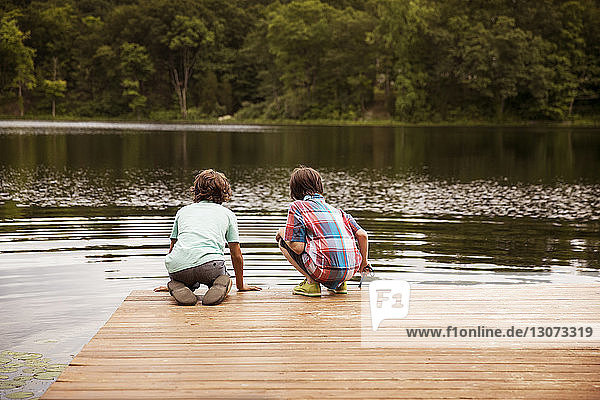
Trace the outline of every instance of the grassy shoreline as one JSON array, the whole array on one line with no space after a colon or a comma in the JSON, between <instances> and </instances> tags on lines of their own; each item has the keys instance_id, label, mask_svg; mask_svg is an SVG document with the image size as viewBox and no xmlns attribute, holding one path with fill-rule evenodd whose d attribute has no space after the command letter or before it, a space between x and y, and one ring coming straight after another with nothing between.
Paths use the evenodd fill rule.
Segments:
<instances>
[{"instance_id":1,"label":"grassy shoreline","mask_svg":"<svg viewBox=\"0 0 600 400\"><path fill-rule=\"evenodd\" d=\"M216 118L186 119L164 119L158 120L149 118L107 117L102 116L90 117L58 116L54 118L48 115L27 115L23 117L0 115L0 121L34 121L57 122L99 122L132 123L177 124L244 125L287 126L319 126L342 127L453 127L539 127L566 128L600 128L600 119L577 119L569 121L507 121L499 122L480 120L465 120L434 122L430 121L414 123L394 120L336 120L328 119L304 120L280 119L276 120L260 119L229 119L220 121Z\"/></svg>"}]
</instances>

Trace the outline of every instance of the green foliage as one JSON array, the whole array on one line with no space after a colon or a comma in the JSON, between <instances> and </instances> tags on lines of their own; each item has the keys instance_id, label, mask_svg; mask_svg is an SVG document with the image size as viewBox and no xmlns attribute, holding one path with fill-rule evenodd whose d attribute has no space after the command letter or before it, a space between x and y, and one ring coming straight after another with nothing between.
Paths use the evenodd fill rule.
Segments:
<instances>
[{"instance_id":1,"label":"green foliage","mask_svg":"<svg viewBox=\"0 0 600 400\"><path fill-rule=\"evenodd\" d=\"M126 78L121 83L124 89L122 93L125 97L129 99L128 105L132 111L137 113L139 115L140 110L146 106L147 98L140 93L140 84L138 80L132 80Z\"/></svg>"},{"instance_id":2,"label":"green foliage","mask_svg":"<svg viewBox=\"0 0 600 400\"><path fill-rule=\"evenodd\" d=\"M162 21L164 31L161 36L156 38L160 46L156 48L165 62L172 86L176 94L182 118L187 118L188 98L188 92L194 72L202 65L206 65L210 58L211 51L215 49L218 34L222 29L219 21L212 21L212 28L209 27L210 23L204 20L205 16L201 16L197 4L195 7L190 3L191 10L181 10L182 14L174 14L171 19ZM194 15L193 10L196 10L198 15Z\"/></svg>"},{"instance_id":3,"label":"green foliage","mask_svg":"<svg viewBox=\"0 0 600 400\"><path fill-rule=\"evenodd\" d=\"M373 30L367 34L368 41L374 45L377 58L378 89L383 90L385 107L390 114L395 114L402 119L409 119L426 109L425 91L422 86L425 82L426 73L422 71L422 66L415 50L419 47L418 38L425 25L424 17L432 11L420 1L410 1L381 0L369 2L369 8L375 17L377 21Z\"/></svg>"},{"instance_id":4,"label":"green foliage","mask_svg":"<svg viewBox=\"0 0 600 400\"><path fill-rule=\"evenodd\" d=\"M365 104L372 95L375 59L370 45L367 41L367 33L373 26L373 19L366 13L349 8L340 10L315 0L303 0L283 5L277 4L267 12L265 35L254 38L266 42L268 53L272 58L272 71L279 77L278 81L270 83L277 89L277 95L271 101L279 111L280 116L292 118L324 118L336 113L340 114L353 107L365 108Z\"/></svg>"},{"instance_id":5,"label":"green foliage","mask_svg":"<svg viewBox=\"0 0 600 400\"><path fill-rule=\"evenodd\" d=\"M2 68L3 88L27 87L29 90L35 86L35 77L33 73L33 59L35 54L35 50L25 45L25 40L29 38L29 34L21 31L16 20L13 16L8 15L0 18L0 52L2 63Z\"/></svg>"},{"instance_id":6,"label":"green foliage","mask_svg":"<svg viewBox=\"0 0 600 400\"><path fill-rule=\"evenodd\" d=\"M176 15L164 40L170 50L176 51L183 50L191 51L205 45L214 43L215 38L215 34L209 30L200 18Z\"/></svg>"},{"instance_id":7,"label":"green foliage","mask_svg":"<svg viewBox=\"0 0 600 400\"><path fill-rule=\"evenodd\" d=\"M129 107L139 118L143 109L147 106L147 97L142 94L142 85L155 70L151 59L145 47L135 43L124 42L120 47L119 58L120 58L119 69L121 76L121 85L123 89L122 95L127 98ZM112 54L112 50L105 49Z\"/></svg>"},{"instance_id":8,"label":"green foliage","mask_svg":"<svg viewBox=\"0 0 600 400\"><path fill-rule=\"evenodd\" d=\"M131 43L125 42L120 47L120 61L119 65L121 73L124 77L141 81L146 80L155 70L154 65L145 47L136 43Z\"/></svg>"},{"instance_id":9,"label":"green foliage","mask_svg":"<svg viewBox=\"0 0 600 400\"><path fill-rule=\"evenodd\" d=\"M9 14L4 16L0 19L0 71L2 71L2 89L15 88L18 90L18 105L21 117L24 113L24 106L23 93L24 89L32 89L36 84L33 59L35 55L35 50L25 45L25 40L29 38L29 34L21 31L14 16Z\"/></svg>"},{"instance_id":10,"label":"green foliage","mask_svg":"<svg viewBox=\"0 0 600 400\"><path fill-rule=\"evenodd\" d=\"M490 99L493 103L498 119L502 119L505 101L517 95L519 84L527 81L533 72L537 74L536 81L543 80L545 74L540 57L534 56L539 54L537 47L544 47L544 42L539 38L516 27L514 19L500 15L488 29L481 22L464 30L457 30L459 37L456 48L451 49L453 57L461 61L455 65L455 73L461 83L481 97ZM462 22L456 22L462 28L466 28Z\"/></svg>"},{"instance_id":11,"label":"green foliage","mask_svg":"<svg viewBox=\"0 0 600 400\"><path fill-rule=\"evenodd\" d=\"M45 93L51 98L55 98L64 97L67 86L67 82L64 80L50 80L44 79L43 82L42 87Z\"/></svg>"},{"instance_id":12,"label":"green foliage","mask_svg":"<svg viewBox=\"0 0 600 400\"><path fill-rule=\"evenodd\" d=\"M547 0L532 2L505 0L365 0L220 1L216 0L79 0L36 0L29 2L4 2L0 10L0 113L23 113L26 104L29 113L47 113L51 102L53 113L60 98L60 110L74 116L100 116L115 117L129 115L171 118L176 107L181 118L212 118L228 114L251 119L345 119L384 118L410 122L427 121L550 119L594 118L600 108L600 7L596 0Z\"/></svg>"}]
</instances>

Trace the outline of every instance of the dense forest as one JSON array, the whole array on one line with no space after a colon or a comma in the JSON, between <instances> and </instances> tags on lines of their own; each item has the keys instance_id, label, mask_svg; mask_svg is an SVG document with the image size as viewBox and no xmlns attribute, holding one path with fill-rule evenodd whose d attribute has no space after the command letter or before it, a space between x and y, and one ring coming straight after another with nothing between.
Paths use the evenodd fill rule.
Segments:
<instances>
[{"instance_id":1,"label":"dense forest","mask_svg":"<svg viewBox=\"0 0 600 400\"><path fill-rule=\"evenodd\" d=\"M567 120L600 116L600 5L597 0L308 0L285 1L249 0L56 0L41 1L3 0L0 6L0 115L170 119L200 119L231 115L240 119L334 119L338 120L387 119L410 122L466 121Z\"/></svg>"}]
</instances>

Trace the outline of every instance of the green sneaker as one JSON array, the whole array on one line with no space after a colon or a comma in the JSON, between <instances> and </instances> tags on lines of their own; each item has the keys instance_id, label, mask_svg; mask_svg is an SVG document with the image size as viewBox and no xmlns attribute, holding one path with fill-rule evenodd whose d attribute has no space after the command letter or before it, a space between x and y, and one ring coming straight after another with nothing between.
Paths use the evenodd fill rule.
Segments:
<instances>
[{"instance_id":1,"label":"green sneaker","mask_svg":"<svg viewBox=\"0 0 600 400\"><path fill-rule=\"evenodd\" d=\"M338 288L331 290L333 293L338 294L346 294L348 293L347 288L347 284L345 280Z\"/></svg>"},{"instance_id":2,"label":"green sneaker","mask_svg":"<svg viewBox=\"0 0 600 400\"><path fill-rule=\"evenodd\" d=\"M308 283L306 278L302 283L298 285L293 289L292 294L307 296L312 297L320 297L321 293L320 284L318 283Z\"/></svg>"}]
</instances>

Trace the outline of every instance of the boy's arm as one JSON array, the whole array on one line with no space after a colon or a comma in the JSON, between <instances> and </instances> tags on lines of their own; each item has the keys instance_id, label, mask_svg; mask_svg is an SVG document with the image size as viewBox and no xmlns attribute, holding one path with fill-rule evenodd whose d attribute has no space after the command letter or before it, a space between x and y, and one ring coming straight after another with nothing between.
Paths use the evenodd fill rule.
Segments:
<instances>
[{"instance_id":1,"label":"boy's arm","mask_svg":"<svg viewBox=\"0 0 600 400\"><path fill-rule=\"evenodd\" d=\"M250 291L261 290L261 288L256 286L246 285L243 279L243 259L240 244L231 242L228 245L232 262L234 268L236 280L236 284L238 291Z\"/></svg>"},{"instance_id":2,"label":"boy's arm","mask_svg":"<svg viewBox=\"0 0 600 400\"><path fill-rule=\"evenodd\" d=\"M355 232L355 235L358 242L359 250L362 257L362 261L359 270L362 273L364 269L368 264L368 233L362 228Z\"/></svg>"},{"instance_id":3,"label":"boy's arm","mask_svg":"<svg viewBox=\"0 0 600 400\"><path fill-rule=\"evenodd\" d=\"M297 254L301 254L304 250L305 248L305 244L304 242L300 242L288 241L284 239L285 243ZM284 238L285 236L285 227L281 227L278 231L276 235L276 240L279 244L279 240Z\"/></svg>"},{"instance_id":4,"label":"boy's arm","mask_svg":"<svg viewBox=\"0 0 600 400\"><path fill-rule=\"evenodd\" d=\"M154 292L167 292L168 290L167 286L159 286L155 288L154 287ZM177 241L177 239L175 238L171 238L170 241L170 246L169 250L167 254L171 253L175 244Z\"/></svg>"},{"instance_id":5,"label":"boy's arm","mask_svg":"<svg viewBox=\"0 0 600 400\"><path fill-rule=\"evenodd\" d=\"M280 239L283 239L288 246L292 250L297 254L301 254L305 250L306 232L306 228L302 212L299 208L297 202L293 202L290 206L286 221L286 225L278 230L276 236L276 240L279 244Z\"/></svg>"},{"instance_id":6,"label":"boy's arm","mask_svg":"<svg viewBox=\"0 0 600 400\"><path fill-rule=\"evenodd\" d=\"M171 238L170 241L170 247L168 253L171 253L175 244L177 241L177 239L175 238Z\"/></svg>"}]
</instances>

